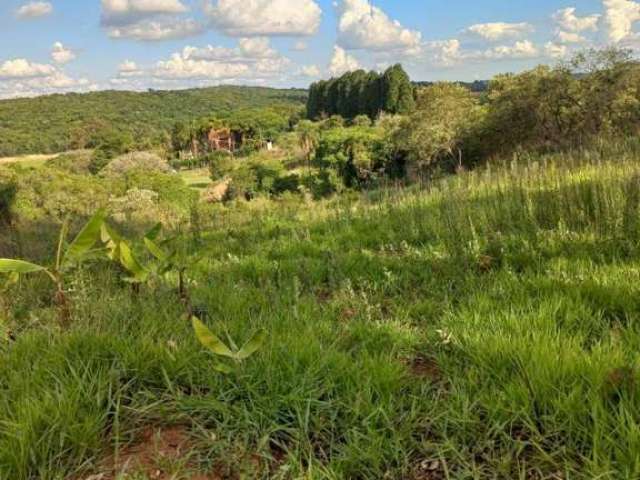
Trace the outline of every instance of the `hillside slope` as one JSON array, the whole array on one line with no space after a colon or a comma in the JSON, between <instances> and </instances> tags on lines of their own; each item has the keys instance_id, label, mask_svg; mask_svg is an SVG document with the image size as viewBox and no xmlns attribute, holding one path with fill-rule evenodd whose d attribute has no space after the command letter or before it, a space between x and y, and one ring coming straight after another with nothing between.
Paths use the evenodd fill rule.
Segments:
<instances>
[{"instance_id":1,"label":"hillside slope","mask_svg":"<svg viewBox=\"0 0 640 480\"><path fill-rule=\"evenodd\" d=\"M59 327L46 278L27 277L6 296L15 341L0 346L0 478L83 478L92 473L110 473L108 459L141 451L124 445L144 441L148 429L189 436L189 455L172 456L170 448L142 465L151 475L160 470L168 478L192 478L187 471L213 472L210 478L347 479L615 479L640 477L640 383L638 379L640 340L640 170L637 145L634 151L613 150L530 159L527 165L462 174L428 190L387 190L311 203L291 198L239 202L202 211L182 241L193 299L203 319L221 337L244 341L260 328L268 333L267 345L228 376L215 371L212 357L197 342L169 282L144 285L135 296L117 269L101 263L77 272L72 283L73 320Z\"/></svg>"},{"instance_id":2,"label":"hillside slope","mask_svg":"<svg viewBox=\"0 0 640 480\"><path fill-rule=\"evenodd\" d=\"M176 122L186 122L202 117L235 109L268 107L301 108L306 100L306 90L285 90L251 87L222 86L209 88L174 91L127 92L109 91L81 94L52 95L35 98L0 100L0 157L34 153L50 153L85 147L92 135L110 128L128 132L139 142L143 140L156 141L168 132Z\"/></svg>"}]
</instances>

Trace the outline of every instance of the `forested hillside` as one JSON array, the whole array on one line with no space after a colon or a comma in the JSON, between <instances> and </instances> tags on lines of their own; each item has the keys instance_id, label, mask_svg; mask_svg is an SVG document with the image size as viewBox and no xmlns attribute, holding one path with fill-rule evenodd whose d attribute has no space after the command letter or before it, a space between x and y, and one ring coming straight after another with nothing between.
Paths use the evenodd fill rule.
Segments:
<instances>
[{"instance_id":1,"label":"forested hillside","mask_svg":"<svg viewBox=\"0 0 640 480\"><path fill-rule=\"evenodd\" d=\"M142 148L165 142L174 124L209 115L224 113L233 109L271 107L286 107L293 112L304 105L307 95L305 90L282 90L262 88L223 86L179 91L124 92L110 91L80 94L54 95L36 98L6 100L0 101L0 156L7 156L32 153L49 153L94 146L105 131L114 130L130 134Z\"/></svg>"}]
</instances>

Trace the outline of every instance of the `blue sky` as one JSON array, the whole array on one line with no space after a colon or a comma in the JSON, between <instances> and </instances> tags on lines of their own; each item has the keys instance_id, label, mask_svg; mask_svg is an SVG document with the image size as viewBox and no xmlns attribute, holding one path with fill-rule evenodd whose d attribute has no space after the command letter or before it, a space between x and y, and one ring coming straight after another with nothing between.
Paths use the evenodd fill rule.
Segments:
<instances>
[{"instance_id":1,"label":"blue sky","mask_svg":"<svg viewBox=\"0 0 640 480\"><path fill-rule=\"evenodd\" d=\"M519 71L541 63L555 63L580 49L611 44L634 49L640 46L640 0L374 0L371 6L366 0L5 0L0 5L0 97L35 95L46 93L106 89L180 88L228 83L280 86L305 86L317 79L338 75L352 68L382 69L394 62L402 62L415 80L464 80L485 79L502 72Z\"/></svg>"}]
</instances>

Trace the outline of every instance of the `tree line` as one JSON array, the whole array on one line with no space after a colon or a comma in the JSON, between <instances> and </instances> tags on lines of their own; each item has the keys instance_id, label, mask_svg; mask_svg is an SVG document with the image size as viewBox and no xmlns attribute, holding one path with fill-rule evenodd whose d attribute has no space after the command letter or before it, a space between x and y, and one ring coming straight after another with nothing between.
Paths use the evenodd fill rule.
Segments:
<instances>
[{"instance_id":1,"label":"tree line","mask_svg":"<svg viewBox=\"0 0 640 480\"><path fill-rule=\"evenodd\" d=\"M400 64L388 68L384 73L360 70L346 73L340 77L314 83L310 86L307 104L307 112L308 118L313 120L334 115L339 115L345 118L352 119L359 115L367 115L371 118L375 118L382 112L394 114L406 114L411 112L415 106L414 88L408 75Z\"/></svg>"}]
</instances>

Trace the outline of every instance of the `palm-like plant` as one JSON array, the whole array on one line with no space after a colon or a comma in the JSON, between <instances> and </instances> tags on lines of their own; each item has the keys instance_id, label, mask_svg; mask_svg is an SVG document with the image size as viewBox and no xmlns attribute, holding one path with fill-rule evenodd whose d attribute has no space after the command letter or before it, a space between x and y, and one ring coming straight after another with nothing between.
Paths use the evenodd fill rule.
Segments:
<instances>
[{"instance_id":1,"label":"palm-like plant","mask_svg":"<svg viewBox=\"0 0 640 480\"><path fill-rule=\"evenodd\" d=\"M237 348L233 340L229 339L232 346L228 346L220 339L201 321L196 317L192 317L192 322L196 336L200 343L212 353L217 356L226 358L231 360L238 364L242 363L257 352L263 345L266 339L266 332L263 330L258 331L255 335L240 348ZM227 364L216 361L213 366L215 370L227 374L232 372L234 369Z\"/></svg>"},{"instance_id":2,"label":"palm-like plant","mask_svg":"<svg viewBox=\"0 0 640 480\"><path fill-rule=\"evenodd\" d=\"M95 254L102 251L93 249L100 237L101 228L104 223L106 215L105 210L99 210L84 226L72 242L65 247L68 234L70 219L66 218L60 230L54 265L48 267L18 259L0 259L0 273L6 273L14 278L21 275L36 273L44 273L53 283L56 289L54 298L60 312L60 318L64 321L68 321L70 317L70 309L68 296L65 287L65 279L68 272L90 258L95 258Z\"/></svg>"}]
</instances>

